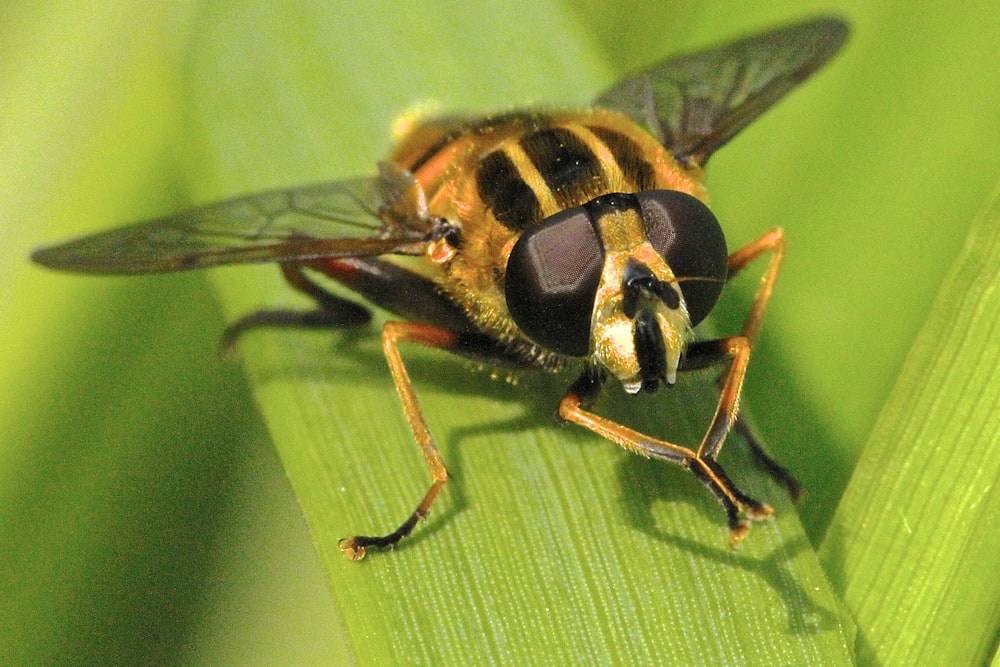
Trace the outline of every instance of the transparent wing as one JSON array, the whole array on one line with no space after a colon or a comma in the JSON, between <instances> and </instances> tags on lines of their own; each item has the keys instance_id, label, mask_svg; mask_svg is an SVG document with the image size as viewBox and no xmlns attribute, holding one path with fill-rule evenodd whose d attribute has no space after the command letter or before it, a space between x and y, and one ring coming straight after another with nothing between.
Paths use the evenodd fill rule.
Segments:
<instances>
[{"instance_id":1,"label":"transparent wing","mask_svg":"<svg viewBox=\"0 0 1000 667\"><path fill-rule=\"evenodd\" d=\"M142 222L38 250L32 254L33 261L51 268L84 273L129 274L173 271L227 264L296 261L324 258L371 256L392 253L416 254L422 252L432 224L427 215L424 193L410 172L394 164L383 163L378 176L265 192L207 205L162 218Z\"/></svg>"},{"instance_id":2,"label":"transparent wing","mask_svg":"<svg viewBox=\"0 0 1000 667\"><path fill-rule=\"evenodd\" d=\"M839 18L823 17L747 37L709 50L667 59L622 81L596 99L596 106L620 111L647 129L682 162L704 165L710 155L830 59L843 46L848 34L848 25Z\"/></svg>"}]
</instances>

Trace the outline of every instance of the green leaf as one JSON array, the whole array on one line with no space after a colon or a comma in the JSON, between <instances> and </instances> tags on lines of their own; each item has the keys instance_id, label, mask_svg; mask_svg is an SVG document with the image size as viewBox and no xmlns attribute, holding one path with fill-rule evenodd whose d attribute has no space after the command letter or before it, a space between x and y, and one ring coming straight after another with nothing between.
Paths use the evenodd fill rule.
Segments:
<instances>
[{"instance_id":1,"label":"green leaf","mask_svg":"<svg viewBox=\"0 0 1000 667\"><path fill-rule=\"evenodd\" d=\"M223 321L200 275L94 280L45 272L27 261L32 247L183 206L165 165L182 135L182 60L190 29L190 7L91 2L83 5L22 2L0 7L0 253L0 394L0 655L3 664L176 664L201 641L232 659L252 643L253 657L267 664L330 661L330 604L314 552L238 366L216 361L216 346ZM266 580L259 572L281 567L281 574ZM250 614L244 611L253 599L267 600Z\"/></svg>"},{"instance_id":2,"label":"green leaf","mask_svg":"<svg viewBox=\"0 0 1000 667\"><path fill-rule=\"evenodd\" d=\"M403 350L433 431L455 476L430 520L396 552L349 564L333 549L338 536L393 527L413 506L428 480L406 429L375 335L255 333L241 342L257 400L313 532L310 538L235 368L214 362L213 349L222 325L197 276L105 281L46 274L24 260L35 245L239 192L365 173L387 151L390 121L419 100L436 99L443 110L486 111L530 104L582 104L625 72L671 52L729 38L810 12L800 4L547 2L522 6L289 3L269 9L243 3L169 4L158 8L20 2L0 9L0 216L1 347L0 483L0 655L10 664L291 663L486 661L837 664L848 662L854 639L791 509L730 442L723 460L748 490L778 505L777 523L756 526L740 553L729 552L719 509L684 472L634 457L550 418L569 377L525 376L515 387L439 353ZM790 249L748 378L745 402L770 447L807 485L801 518L812 542L821 541L863 445L972 218L996 178L998 87L994 70L1000 15L962 4L920 9L823 3L812 10L844 8L856 29L843 57L712 158L707 175L715 209L734 248L777 224L787 228ZM712 400L694 383L638 404L609 392L600 409L634 425L686 441L698 435ZM825 547L823 562L840 591L871 581L869 600L928 579L909 575L908 551L856 568L841 555L858 546L840 529L848 500ZM215 271L226 321L261 306L302 305L270 268ZM751 275L717 309L720 330L735 330L755 285ZM864 608L851 606L862 622L861 656L897 638ZM936 613L947 628L996 594L985 585ZM966 626L985 637L997 624L985 614ZM870 515L875 523L900 517L895 504ZM902 480L907 470L885 468L879 474ZM985 573L993 563L988 554L973 569ZM928 594L914 612L926 620Z\"/></svg>"},{"instance_id":3,"label":"green leaf","mask_svg":"<svg viewBox=\"0 0 1000 667\"><path fill-rule=\"evenodd\" d=\"M1000 496L996 483L1000 475L1000 421L995 407L1000 403L1000 338L997 334L997 315L1000 311L1000 189L974 223L963 248L943 284L923 330L919 334L860 459L820 551L830 576L859 624L859 658L871 664L984 664L995 650L1000 618L1000 521Z\"/></svg>"}]
</instances>

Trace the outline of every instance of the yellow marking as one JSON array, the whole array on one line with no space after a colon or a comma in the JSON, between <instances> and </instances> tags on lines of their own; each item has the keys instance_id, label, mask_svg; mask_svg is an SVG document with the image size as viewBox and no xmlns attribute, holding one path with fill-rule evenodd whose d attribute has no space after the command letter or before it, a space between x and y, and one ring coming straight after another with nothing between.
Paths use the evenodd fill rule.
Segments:
<instances>
[{"instance_id":1,"label":"yellow marking","mask_svg":"<svg viewBox=\"0 0 1000 667\"><path fill-rule=\"evenodd\" d=\"M627 210L609 212L596 221L596 226L606 253L610 253L629 250L643 244L647 239L644 226L638 211L629 209Z\"/></svg>"},{"instance_id":2,"label":"yellow marking","mask_svg":"<svg viewBox=\"0 0 1000 667\"><path fill-rule=\"evenodd\" d=\"M508 143L501 149L508 156L517 170L520 177L534 192L539 202L543 217L547 217L561 210L553 194L546 184L544 179L531 160L519 144L513 141Z\"/></svg>"},{"instance_id":3,"label":"yellow marking","mask_svg":"<svg viewBox=\"0 0 1000 667\"><path fill-rule=\"evenodd\" d=\"M571 132L584 143L589 150L594 154L604 173L604 180L608 187L608 192L634 192L637 184L627 181L623 171L611 151L603 141L583 125L574 122L559 126Z\"/></svg>"},{"instance_id":4,"label":"yellow marking","mask_svg":"<svg viewBox=\"0 0 1000 667\"><path fill-rule=\"evenodd\" d=\"M422 124L428 119L440 113L442 104L437 100L425 99L416 102L410 106L391 123L391 131L393 138L398 142L402 140L414 130L417 126Z\"/></svg>"},{"instance_id":5,"label":"yellow marking","mask_svg":"<svg viewBox=\"0 0 1000 667\"><path fill-rule=\"evenodd\" d=\"M640 213L634 210L608 211L595 223L605 250L604 266L596 294L591 326L591 355L619 380L628 393L636 393L642 388L641 373L635 348L633 319L626 316L623 309L623 284L625 268L630 260L635 260L648 267L655 277L664 282L674 282L675 277L670 267L648 241ZM666 380L673 385L681 356L691 337L691 326L683 296L679 293L681 306L672 310L658 300L647 306L653 309L665 347L667 367Z\"/></svg>"}]
</instances>

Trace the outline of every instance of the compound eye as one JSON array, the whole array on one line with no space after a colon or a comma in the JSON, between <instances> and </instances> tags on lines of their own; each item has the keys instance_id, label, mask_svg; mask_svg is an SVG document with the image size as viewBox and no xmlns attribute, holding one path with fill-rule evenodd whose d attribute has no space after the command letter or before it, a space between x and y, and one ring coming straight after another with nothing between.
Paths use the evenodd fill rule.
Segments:
<instances>
[{"instance_id":1,"label":"compound eye","mask_svg":"<svg viewBox=\"0 0 1000 667\"><path fill-rule=\"evenodd\" d=\"M536 343L552 351L571 356L584 356L588 354L592 313L603 264L603 252L587 212L581 206L555 214L524 233L514 246L507 263L505 278L505 297L508 309L518 327Z\"/></svg>"},{"instance_id":2,"label":"compound eye","mask_svg":"<svg viewBox=\"0 0 1000 667\"><path fill-rule=\"evenodd\" d=\"M692 325L696 325L706 317L718 299L727 277L728 253L724 236L717 219L704 203L689 194L671 190L651 190L637 194L646 228L647 237L653 246L664 258L676 277L687 306Z\"/></svg>"}]
</instances>

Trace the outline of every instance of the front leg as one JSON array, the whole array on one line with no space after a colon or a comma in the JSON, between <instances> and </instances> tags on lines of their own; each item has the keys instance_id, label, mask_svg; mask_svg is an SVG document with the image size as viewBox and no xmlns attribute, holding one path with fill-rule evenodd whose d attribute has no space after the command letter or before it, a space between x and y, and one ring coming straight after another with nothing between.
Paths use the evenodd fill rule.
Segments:
<instances>
[{"instance_id":1,"label":"front leg","mask_svg":"<svg viewBox=\"0 0 1000 667\"><path fill-rule=\"evenodd\" d=\"M761 327L783 259L786 245L784 231L780 228L775 228L729 255L728 262L728 280L730 280L751 262L765 253L770 253L771 256L754 297L753 302L745 320L741 333L752 346Z\"/></svg>"},{"instance_id":2,"label":"front leg","mask_svg":"<svg viewBox=\"0 0 1000 667\"><path fill-rule=\"evenodd\" d=\"M749 530L749 520L759 520L769 517L773 512L771 507L748 496L739 490L709 452L717 451L730 427L735 409L735 405L723 405L723 400L738 400L739 390L724 392L719 405L712 423L697 451L663 440L650 437L592 412L590 408L603 386L604 374L589 368L572 386L559 405L560 418L580 425L634 453L670 462L690 470L700 482L705 485L721 504L726 512L731 544L737 546ZM733 364L728 376L731 380L741 384L745 361ZM724 347L736 357L744 356L740 342L734 342Z\"/></svg>"}]
</instances>

